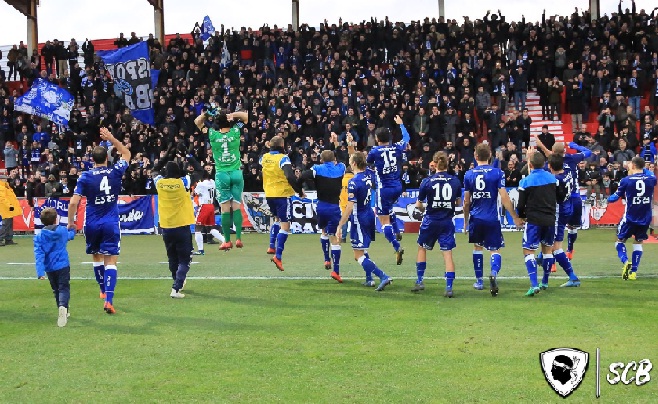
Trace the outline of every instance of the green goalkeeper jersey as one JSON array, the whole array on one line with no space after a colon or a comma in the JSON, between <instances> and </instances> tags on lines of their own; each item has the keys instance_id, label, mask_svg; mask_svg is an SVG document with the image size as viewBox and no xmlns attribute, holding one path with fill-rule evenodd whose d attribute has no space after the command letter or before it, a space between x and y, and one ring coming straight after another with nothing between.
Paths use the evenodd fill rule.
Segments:
<instances>
[{"instance_id":1,"label":"green goalkeeper jersey","mask_svg":"<svg viewBox=\"0 0 658 404\"><path fill-rule=\"evenodd\" d=\"M240 156L240 131L237 127L233 127L228 132L224 133L213 129L209 129L209 138L213 155L215 162L216 171L220 171L224 172L228 171L239 170L241 165Z\"/></svg>"}]
</instances>

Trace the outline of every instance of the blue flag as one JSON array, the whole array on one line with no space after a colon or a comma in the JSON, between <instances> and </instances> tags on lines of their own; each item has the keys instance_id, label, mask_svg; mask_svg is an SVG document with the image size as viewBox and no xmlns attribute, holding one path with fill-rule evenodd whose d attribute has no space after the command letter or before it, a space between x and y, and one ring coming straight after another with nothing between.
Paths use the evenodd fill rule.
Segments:
<instances>
[{"instance_id":1,"label":"blue flag","mask_svg":"<svg viewBox=\"0 0 658 404\"><path fill-rule=\"evenodd\" d=\"M61 125L68 125L70 114L74 106L74 98L64 89L41 78L37 78L34 82L28 93L27 93L15 100L15 110L44 118Z\"/></svg>"},{"instance_id":2,"label":"blue flag","mask_svg":"<svg viewBox=\"0 0 658 404\"><path fill-rule=\"evenodd\" d=\"M205 16L203 20L202 26L201 29L201 34L200 36L203 41L206 41L214 34L215 30L211 20L210 20L209 16Z\"/></svg>"},{"instance_id":3,"label":"blue flag","mask_svg":"<svg viewBox=\"0 0 658 404\"><path fill-rule=\"evenodd\" d=\"M124 104L131 110L132 115L143 123L151 125L155 125L153 102L153 87L147 43L142 41L137 44L115 50L97 52L102 59L114 82L114 86L122 92Z\"/></svg>"}]
</instances>

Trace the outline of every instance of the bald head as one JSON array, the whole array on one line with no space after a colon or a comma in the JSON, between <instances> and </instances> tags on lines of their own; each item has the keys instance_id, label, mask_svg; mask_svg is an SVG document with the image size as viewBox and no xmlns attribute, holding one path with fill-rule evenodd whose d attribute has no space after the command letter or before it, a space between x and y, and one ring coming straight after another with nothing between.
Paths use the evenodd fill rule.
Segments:
<instances>
[{"instance_id":1,"label":"bald head","mask_svg":"<svg viewBox=\"0 0 658 404\"><path fill-rule=\"evenodd\" d=\"M552 152L561 156L564 156L565 152L565 148L564 143L558 142L554 144L552 148Z\"/></svg>"}]
</instances>

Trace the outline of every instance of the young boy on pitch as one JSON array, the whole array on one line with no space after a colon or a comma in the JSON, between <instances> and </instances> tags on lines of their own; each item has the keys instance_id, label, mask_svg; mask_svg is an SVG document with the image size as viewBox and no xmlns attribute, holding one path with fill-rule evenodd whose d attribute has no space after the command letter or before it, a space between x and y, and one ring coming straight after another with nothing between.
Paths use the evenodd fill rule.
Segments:
<instances>
[{"instance_id":1,"label":"young boy on pitch","mask_svg":"<svg viewBox=\"0 0 658 404\"><path fill-rule=\"evenodd\" d=\"M74 239L75 231L58 225L58 215L56 210L52 208L46 208L41 213L41 220L44 226L41 232L34 237L34 250L37 276L41 279L47 274L58 308L58 319L57 323L59 327L64 327L67 323L69 314L68 310L70 294L70 266L68 253L66 249L67 242Z\"/></svg>"}]
</instances>

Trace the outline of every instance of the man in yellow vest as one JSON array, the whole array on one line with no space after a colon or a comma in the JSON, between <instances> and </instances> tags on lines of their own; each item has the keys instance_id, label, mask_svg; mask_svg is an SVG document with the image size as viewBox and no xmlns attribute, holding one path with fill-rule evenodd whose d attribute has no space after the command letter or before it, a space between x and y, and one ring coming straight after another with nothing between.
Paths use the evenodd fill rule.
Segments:
<instances>
[{"instance_id":1,"label":"man in yellow vest","mask_svg":"<svg viewBox=\"0 0 658 404\"><path fill-rule=\"evenodd\" d=\"M13 241L13 217L23 214L17 198L13 190L4 178L0 180L0 246L11 245L18 244Z\"/></svg>"},{"instance_id":2,"label":"man in yellow vest","mask_svg":"<svg viewBox=\"0 0 658 404\"><path fill-rule=\"evenodd\" d=\"M184 286L187 274L190 268L192 251L193 251L192 236L190 225L195 223L194 212L190 196L181 178L182 171L176 162L167 162L165 169L165 175L156 177L155 184L158 196L158 203L159 225L162 230L170 270L174 281L170 295L173 298L182 298L186 296L181 292Z\"/></svg>"},{"instance_id":3,"label":"man in yellow vest","mask_svg":"<svg viewBox=\"0 0 658 404\"><path fill-rule=\"evenodd\" d=\"M263 174L263 186L267 202L271 212L275 219L270 228L270 246L266 253L276 255L270 259L280 271L284 270L282 262L282 254L290 227L289 221L292 216L292 203L291 198L297 191L301 198L305 196L295 176L289 157L284 152L284 139L280 136L275 136L270 141L270 151L262 156L260 160Z\"/></svg>"}]
</instances>

